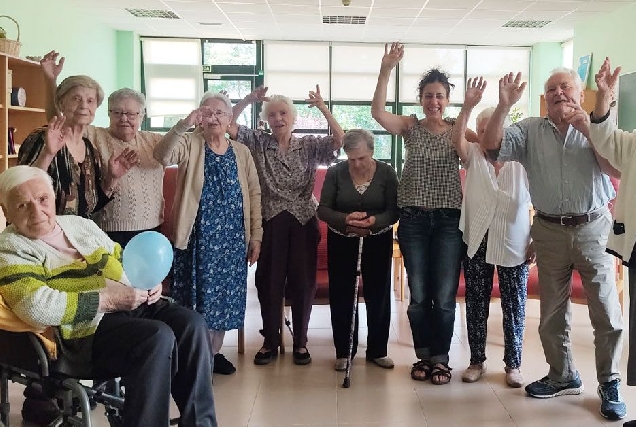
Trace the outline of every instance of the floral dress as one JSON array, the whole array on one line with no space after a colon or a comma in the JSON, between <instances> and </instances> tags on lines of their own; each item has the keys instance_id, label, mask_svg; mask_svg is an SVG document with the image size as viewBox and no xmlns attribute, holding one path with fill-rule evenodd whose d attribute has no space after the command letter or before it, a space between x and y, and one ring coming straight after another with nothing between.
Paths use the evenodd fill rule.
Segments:
<instances>
[{"instance_id":1,"label":"floral dress","mask_svg":"<svg viewBox=\"0 0 636 427\"><path fill-rule=\"evenodd\" d=\"M246 304L247 262L246 257L247 252L243 217L243 199L238 177L236 157L231 145L224 155L215 154L206 144L203 188L198 211L187 249L183 250L175 249L173 296L177 302L198 312L204 317L209 329L226 331L243 327Z\"/></svg>"}]
</instances>

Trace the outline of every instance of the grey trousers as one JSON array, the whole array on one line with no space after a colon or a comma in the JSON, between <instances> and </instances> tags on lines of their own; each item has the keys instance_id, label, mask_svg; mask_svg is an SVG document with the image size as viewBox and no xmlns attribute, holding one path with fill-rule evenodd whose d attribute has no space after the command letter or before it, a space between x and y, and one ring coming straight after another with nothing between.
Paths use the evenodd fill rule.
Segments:
<instances>
[{"instance_id":1,"label":"grey trousers","mask_svg":"<svg viewBox=\"0 0 636 427\"><path fill-rule=\"evenodd\" d=\"M539 333L547 362L550 367L548 375L550 379L560 382L568 382L577 377L578 373L574 366L570 338L571 305L570 296L572 271L577 270L581 277L588 304L589 315L594 332L594 339L597 379L600 384L620 377L618 366L622 349L623 319L615 284L614 257L605 251L608 236L612 223L611 214L607 211L601 217L586 224L574 227L564 226L546 221L536 217L532 225L531 234L536 252L540 291L540 318Z\"/></svg>"}]
</instances>

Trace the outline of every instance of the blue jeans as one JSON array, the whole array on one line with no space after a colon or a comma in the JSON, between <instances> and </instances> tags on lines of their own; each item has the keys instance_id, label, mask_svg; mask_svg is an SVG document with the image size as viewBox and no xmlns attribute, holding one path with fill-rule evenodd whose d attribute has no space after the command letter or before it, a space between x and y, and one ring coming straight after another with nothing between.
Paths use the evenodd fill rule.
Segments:
<instances>
[{"instance_id":1,"label":"blue jeans","mask_svg":"<svg viewBox=\"0 0 636 427\"><path fill-rule=\"evenodd\" d=\"M400 220L398 230L399 245L404 258L410 292L410 300L407 312L412 332L415 352L418 359L427 360L433 363L448 363L450 346L454 327L456 299L461 263L465 248L459 228L460 209L442 209L424 210L414 207L405 207L400 209Z\"/></svg>"}]
</instances>

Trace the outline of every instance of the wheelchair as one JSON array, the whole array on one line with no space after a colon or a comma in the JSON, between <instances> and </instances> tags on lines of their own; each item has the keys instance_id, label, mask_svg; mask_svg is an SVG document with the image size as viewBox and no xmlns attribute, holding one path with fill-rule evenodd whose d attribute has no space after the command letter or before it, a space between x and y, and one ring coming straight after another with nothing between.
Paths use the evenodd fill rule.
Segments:
<instances>
[{"instance_id":1,"label":"wheelchair","mask_svg":"<svg viewBox=\"0 0 636 427\"><path fill-rule=\"evenodd\" d=\"M99 379L94 376L90 366L79 365L70 361L60 354L57 360L50 359L42 343L35 334L28 332L11 332L0 329L0 419L5 426L9 427L9 415L10 409L8 389L9 381L32 387L40 391L47 397L57 399L62 415L61 427L73 426L92 427L91 410L100 403L105 409L105 414L111 427L119 427L123 426L124 388L118 378ZM79 380L93 380L93 386L84 385Z\"/></svg>"}]
</instances>

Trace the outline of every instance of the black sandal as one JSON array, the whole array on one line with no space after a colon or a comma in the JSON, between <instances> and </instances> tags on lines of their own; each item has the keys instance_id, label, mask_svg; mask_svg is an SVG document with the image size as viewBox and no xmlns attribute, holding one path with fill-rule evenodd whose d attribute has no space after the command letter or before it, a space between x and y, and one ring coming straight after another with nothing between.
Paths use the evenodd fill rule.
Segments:
<instances>
[{"instance_id":1,"label":"black sandal","mask_svg":"<svg viewBox=\"0 0 636 427\"><path fill-rule=\"evenodd\" d=\"M432 367L429 361L424 360L420 360L413 364L411 371L411 379L418 381L428 381L431 377Z\"/></svg>"},{"instance_id":2,"label":"black sandal","mask_svg":"<svg viewBox=\"0 0 636 427\"><path fill-rule=\"evenodd\" d=\"M444 385L449 383L452 377L451 372L452 368L449 367L447 363L436 363L432 368L430 374L431 382L436 385Z\"/></svg>"}]
</instances>

